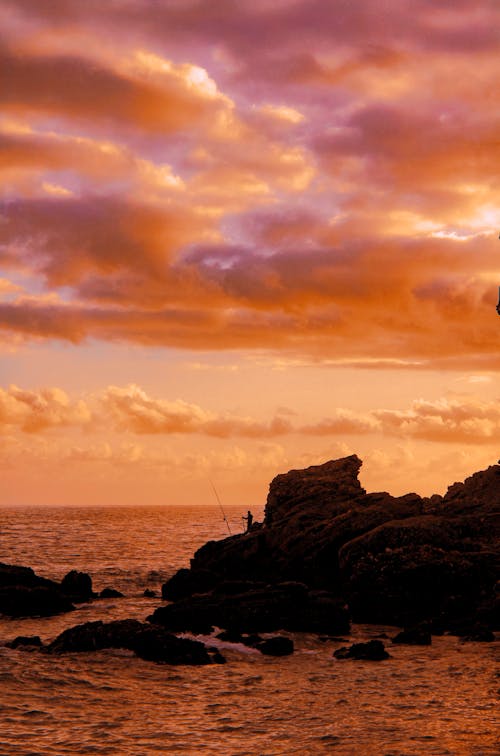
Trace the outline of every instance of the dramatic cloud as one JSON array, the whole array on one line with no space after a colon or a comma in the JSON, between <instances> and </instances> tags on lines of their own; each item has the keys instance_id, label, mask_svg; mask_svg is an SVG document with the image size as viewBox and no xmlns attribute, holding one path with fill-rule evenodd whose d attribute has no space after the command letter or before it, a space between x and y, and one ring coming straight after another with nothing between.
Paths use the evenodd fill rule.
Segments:
<instances>
[{"instance_id":1,"label":"dramatic cloud","mask_svg":"<svg viewBox=\"0 0 500 756\"><path fill-rule=\"evenodd\" d=\"M1 48L0 172L6 190L0 217L0 262L2 279L26 290L1 304L0 325L5 338L83 340L93 339L192 349L265 349L349 360L404 360L429 365L472 365L491 358L498 367L494 303L499 271L495 241L499 216L497 117L490 103L496 82L497 4L404 2L381 8L378 2L357 4L294 0L229 3L194 2L158 4L145 1L115 5L70 2L38 3L27 0L2 4L5 38Z\"/></svg>"},{"instance_id":2,"label":"dramatic cloud","mask_svg":"<svg viewBox=\"0 0 500 756\"><path fill-rule=\"evenodd\" d=\"M38 391L24 390L12 385L8 390L0 389L0 429L18 427L25 432L32 433L43 431L50 428L74 425L84 427L91 421L91 415L83 400L71 401L65 392L58 388L46 388Z\"/></svg>"},{"instance_id":3,"label":"dramatic cloud","mask_svg":"<svg viewBox=\"0 0 500 756\"><path fill-rule=\"evenodd\" d=\"M79 470L71 489L84 495L89 469L99 471L103 501L115 485L116 501L141 488L149 470L184 482L175 489L183 501L196 501L200 491L186 493L191 471L232 470L235 500L243 486L267 486L258 464L269 473L356 451L365 456L369 479L378 481L377 464L403 488L406 480L441 481L457 465L461 472L486 461L500 430L495 382L500 367L498 303L500 217L498 75L498 0L364 0L168 0L85 0L4 0L0 4L0 349L5 360L4 384L61 385L62 389L3 389L0 395L1 462L9 471L13 494L47 491L70 470ZM24 482L25 460L32 460L36 484ZM457 389L483 392L480 398L452 394Z\"/></svg>"},{"instance_id":4,"label":"dramatic cloud","mask_svg":"<svg viewBox=\"0 0 500 756\"><path fill-rule=\"evenodd\" d=\"M117 431L146 436L160 436L196 434L220 439L235 437L263 440L293 434L301 436L333 436L337 437L373 434L448 443L491 444L500 432L500 401L482 401L471 396L446 398L435 401L415 400L406 410L378 409L361 412L338 407L317 423L305 424L291 410L284 408L265 423L248 416L241 416L229 413L218 413L181 399L171 400L152 397L137 385L123 387L112 386L89 398L72 400L60 388L47 388L36 391L22 390L14 386L6 390L0 389L0 427L33 433L67 425L96 432L112 427Z\"/></svg>"}]
</instances>

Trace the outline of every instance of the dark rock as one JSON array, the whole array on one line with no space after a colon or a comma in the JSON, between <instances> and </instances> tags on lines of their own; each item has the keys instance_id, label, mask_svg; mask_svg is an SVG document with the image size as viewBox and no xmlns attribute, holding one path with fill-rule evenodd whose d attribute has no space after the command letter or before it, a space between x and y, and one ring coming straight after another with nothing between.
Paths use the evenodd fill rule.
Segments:
<instances>
[{"instance_id":1,"label":"dark rock","mask_svg":"<svg viewBox=\"0 0 500 756\"><path fill-rule=\"evenodd\" d=\"M276 636L269 638L262 641L255 646L262 654L272 656L286 656L292 654L294 651L294 643L290 638L282 636Z\"/></svg>"},{"instance_id":2,"label":"dark rock","mask_svg":"<svg viewBox=\"0 0 500 756\"><path fill-rule=\"evenodd\" d=\"M356 643L348 647L343 647L333 652L333 656L340 660L350 659L376 661L384 660L390 658L390 656L385 649L384 644L379 640L372 640L365 643Z\"/></svg>"},{"instance_id":3,"label":"dark rock","mask_svg":"<svg viewBox=\"0 0 500 756\"><path fill-rule=\"evenodd\" d=\"M87 652L110 648L124 648L134 651L137 656L146 660L171 664L205 665L211 663L211 659L203 644L193 640L177 638L156 626L145 624L135 620L119 620L107 623L100 621L85 623L65 630L47 648L48 653Z\"/></svg>"},{"instance_id":4,"label":"dark rock","mask_svg":"<svg viewBox=\"0 0 500 756\"><path fill-rule=\"evenodd\" d=\"M146 589L143 593L143 596L149 598L156 598L157 594L156 591L150 589Z\"/></svg>"},{"instance_id":5,"label":"dark rock","mask_svg":"<svg viewBox=\"0 0 500 756\"><path fill-rule=\"evenodd\" d=\"M264 588L266 584L262 582L238 580L229 581L224 580L213 589L213 592L217 594L230 596L233 595L238 595L252 590Z\"/></svg>"},{"instance_id":6,"label":"dark rock","mask_svg":"<svg viewBox=\"0 0 500 756\"><path fill-rule=\"evenodd\" d=\"M212 589L217 582L216 578L211 571L200 569L196 571L192 571L186 568L182 568L162 586L162 599L167 600L174 601L196 593L204 593Z\"/></svg>"},{"instance_id":7,"label":"dark rock","mask_svg":"<svg viewBox=\"0 0 500 756\"><path fill-rule=\"evenodd\" d=\"M263 638L257 634L245 634L235 630L226 630L217 634L216 638L226 642L235 643L239 643L251 647L255 647L264 640Z\"/></svg>"},{"instance_id":8,"label":"dark rock","mask_svg":"<svg viewBox=\"0 0 500 756\"><path fill-rule=\"evenodd\" d=\"M54 581L38 576L31 568L17 565L11 565L0 562L0 588L16 586L23 586L29 588L41 586L58 589L59 585Z\"/></svg>"},{"instance_id":9,"label":"dark rock","mask_svg":"<svg viewBox=\"0 0 500 756\"><path fill-rule=\"evenodd\" d=\"M217 634L216 638L225 642L236 643L243 643L243 637L241 633L237 631L233 630L224 630Z\"/></svg>"},{"instance_id":10,"label":"dark rock","mask_svg":"<svg viewBox=\"0 0 500 756\"><path fill-rule=\"evenodd\" d=\"M92 579L87 573L79 572L75 570L72 570L65 576L61 582L61 588L62 592L76 602L85 602L90 600L94 595L92 588Z\"/></svg>"},{"instance_id":11,"label":"dark rock","mask_svg":"<svg viewBox=\"0 0 500 756\"><path fill-rule=\"evenodd\" d=\"M20 586L11 586L0 589L0 613L13 617L44 617L67 612L74 609L71 601L58 590L57 586L54 588L41 585L32 587Z\"/></svg>"},{"instance_id":12,"label":"dark rock","mask_svg":"<svg viewBox=\"0 0 500 756\"><path fill-rule=\"evenodd\" d=\"M487 628L476 627L467 635L461 638L462 642L495 642L495 634Z\"/></svg>"},{"instance_id":13,"label":"dark rock","mask_svg":"<svg viewBox=\"0 0 500 756\"><path fill-rule=\"evenodd\" d=\"M227 660L226 659L220 652L217 650L210 654L210 659L212 663L217 664L225 664Z\"/></svg>"},{"instance_id":14,"label":"dark rock","mask_svg":"<svg viewBox=\"0 0 500 756\"><path fill-rule=\"evenodd\" d=\"M73 610L73 606L66 596L62 594L59 584L54 581L38 576L31 568L17 565L11 565L0 563L0 614L16 617L47 616Z\"/></svg>"},{"instance_id":15,"label":"dark rock","mask_svg":"<svg viewBox=\"0 0 500 756\"><path fill-rule=\"evenodd\" d=\"M124 594L119 591L109 587L105 587L99 594L99 598L104 598L102 599L111 598L120 598L124 597Z\"/></svg>"},{"instance_id":16,"label":"dark rock","mask_svg":"<svg viewBox=\"0 0 500 756\"><path fill-rule=\"evenodd\" d=\"M280 599L274 614L260 594L269 590L263 586L287 583L303 584L307 597L296 595L302 618L300 629L328 633L345 632L345 627L334 630L326 626L332 600L347 603L355 621L410 626L426 621L432 622L434 631L448 631L460 626L482 623L491 630L500 629L500 601L493 588L498 574L498 520L500 513L500 466L496 465L450 487L446 495L423 499L414 493L396 498L385 492L367 494L357 480L361 462L356 455L278 476L270 484L264 527L207 544L195 553L189 570L182 570L163 587L163 598L186 601L197 593L205 596L158 615L166 621L194 626L196 614L198 622L249 631L264 630L273 614L271 631L296 625L286 602ZM263 628L257 623L251 605L263 602ZM232 599L245 608L235 609ZM318 620L324 603L323 623ZM281 611L282 623L277 622Z\"/></svg>"},{"instance_id":17,"label":"dark rock","mask_svg":"<svg viewBox=\"0 0 500 756\"><path fill-rule=\"evenodd\" d=\"M241 641L245 646L257 648L259 645L263 640L261 636L255 633L250 634L242 634Z\"/></svg>"},{"instance_id":18,"label":"dark rock","mask_svg":"<svg viewBox=\"0 0 500 756\"><path fill-rule=\"evenodd\" d=\"M426 628L418 627L409 628L402 631L392 638L392 643L396 644L417 645L431 645L432 641L431 634Z\"/></svg>"},{"instance_id":19,"label":"dark rock","mask_svg":"<svg viewBox=\"0 0 500 756\"><path fill-rule=\"evenodd\" d=\"M10 648L15 649L19 647L42 647L42 642L39 636L17 636L14 640L7 643L5 645Z\"/></svg>"},{"instance_id":20,"label":"dark rock","mask_svg":"<svg viewBox=\"0 0 500 756\"><path fill-rule=\"evenodd\" d=\"M166 663L174 665L204 665L212 663L212 659L202 643L194 640L178 638L154 626L144 625L127 647L134 651L136 655L145 660Z\"/></svg>"},{"instance_id":21,"label":"dark rock","mask_svg":"<svg viewBox=\"0 0 500 756\"><path fill-rule=\"evenodd\" d=\"M172 632L188 631L202 633L215 626L242 633L269 632L278 630L322 632L331 633L349 631L348 613L342 603L326 592L309 592L305 586L297 583L284 583L232 596L220 595L215 593L193 596L159 608L147 620L161 625Z\"/></svg>"}]
</instances>

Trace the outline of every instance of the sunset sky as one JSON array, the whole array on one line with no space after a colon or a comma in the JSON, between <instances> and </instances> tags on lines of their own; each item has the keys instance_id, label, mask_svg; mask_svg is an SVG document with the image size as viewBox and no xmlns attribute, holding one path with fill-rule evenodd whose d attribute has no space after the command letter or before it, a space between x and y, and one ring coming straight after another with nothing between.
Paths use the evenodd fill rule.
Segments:
<instances>
[{"instance_id":1,"label":"sunset sky","mask_svg":"<svg viewBox=\"0 0 500 756\"><path fill-rule=\"evenodd\" d=\"M0 504L140 504L213 503L212 479L224 504L263 504L269 482L277 473L357 452L364 461L360 481L369 490L431 494L497 461L500 451L500 320L495 310L500 282L500 101L498 95L500 4L493 0L0 0Z\"/></svg>"}]
</instances>

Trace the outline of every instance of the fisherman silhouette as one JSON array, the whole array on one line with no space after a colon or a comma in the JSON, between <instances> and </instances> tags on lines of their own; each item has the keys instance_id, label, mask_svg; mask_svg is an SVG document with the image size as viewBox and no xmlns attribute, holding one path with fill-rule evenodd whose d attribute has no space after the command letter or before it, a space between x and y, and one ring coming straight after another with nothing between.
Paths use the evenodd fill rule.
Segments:
<instances>
[{"instance_id":1,"label":"fisherman silhouette","mask_svg":"<svg viewBox=\"0 0 500 756\"><path fill-rule=\"evenodd\" d=\"M247 525L246 529L246 533L250 531L253 523L253 516L250 510L247 511L247 516L243 516L242 519L246 521Z\"/></svg>"}]
</instances>

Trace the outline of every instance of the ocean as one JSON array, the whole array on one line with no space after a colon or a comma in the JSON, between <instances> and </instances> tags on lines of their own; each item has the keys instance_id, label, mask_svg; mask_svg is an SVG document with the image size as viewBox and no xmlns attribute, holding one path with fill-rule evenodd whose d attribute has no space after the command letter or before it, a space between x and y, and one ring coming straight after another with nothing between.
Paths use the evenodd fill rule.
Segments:
<instances>
[{"instance_id":1,"label":"ocean","mask_svg":"<svg viewBox=\"0 0 500 756\"><path fill-rule=\"evenodd\" d=\"M224 538L229 533L218 506L98 507L0 507L0 562L29 566L42 576L60 580L71 568L91 574L96 592L109 586L125 593L125 598L93 601L68 614L42 619L0 619L0 756L55 756L89 754L117 756L147 756L154 754L225 756L320 756L327 753L342 756L498 756L498 643L463 643L454 636L435 637L431 647L386 645L392 657L384 662L338 661L331 654L343 642L321 641L316 635L294 634L296 653L286 658L265 657L252 648L210 640L226 656L228 664L199 667L170 667L140 660L128 651L110 650L52 657L33 651L8 649L2 644L19 635L38 635L47 642L66 628L89 620L132 618L144 620L162 600L142 596L146 588L159 592L163 581L188 563L194 551L208 540ZM354 625L349 641L367 640L383 632L395 635L396 628ZM226 508L231 532L242 532L244 508Z\"/></svg>"}]
</instances>

